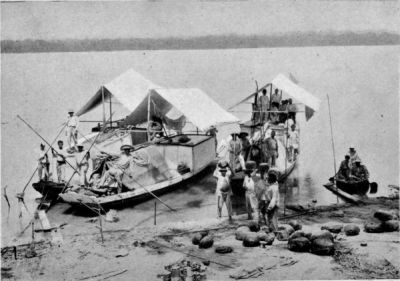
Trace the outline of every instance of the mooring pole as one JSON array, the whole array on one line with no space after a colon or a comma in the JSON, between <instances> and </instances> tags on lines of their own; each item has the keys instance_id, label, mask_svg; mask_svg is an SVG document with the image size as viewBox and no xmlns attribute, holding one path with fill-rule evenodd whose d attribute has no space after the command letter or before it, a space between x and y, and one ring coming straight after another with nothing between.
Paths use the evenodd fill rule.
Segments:
<instances>
[{"instance_id":1,"label":"mooring pole","mask_svg":"<svg viewBox=\"0 0 400 281\"><path fill-rule=\"evenodd\" d=\"M155 201L154 204L154 225L156 225L156 215L157 201Z\"/></svg>"},{"instance_id":2,"label":"mooring pole","mask_svg":"<svg viewBox=\"0 0 400 281\"><path fill-rule=\"evenodd\" d=\"M100 209L98 210L99 214L99 219L100 231L102 243L104 243L103 231L102 226L102 219L100 211Z\"/></svg>"}]
</instances>

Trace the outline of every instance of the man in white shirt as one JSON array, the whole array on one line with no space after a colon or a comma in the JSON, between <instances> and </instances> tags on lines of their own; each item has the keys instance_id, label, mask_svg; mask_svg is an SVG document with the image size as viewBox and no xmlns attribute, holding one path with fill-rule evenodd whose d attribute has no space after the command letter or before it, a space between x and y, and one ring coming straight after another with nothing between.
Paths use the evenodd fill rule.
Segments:
<instances>
[{"instance_id":1,"label":"man in white shirt","mask_svg":"<svg viewBox=\"0 0 400 281\"><path fill-rule=\"evenodd\" d=\"M260 117L262 123L264 123L268 118L268 111L270 107L270 103L269 98L267 95L267 93L266 89L263 89L262 92L262 96L259 97L257 103L258 108L261 112Z\"/></svg>"},{"instance_id":2,"label":"man in white shirt","mask_svg":"<svg viewBox=\"0 0 400 281\"><path fill-rule=\"evenodd\" d=\"M269 185L268 186L266 196L267 194L267 201L269 201L267 209L267 215L268 219L269 227L271 231L277 231L278 229L278 211L280 199L278 182L277 181L277 176L276 172L272 171L271 170L268 174L268 181Z\"/></svg>"},{"instance_id":3,"label":"man in white shirt","mask_svg":"<svg viewBox=\"0 0 400 281\"><path fill-rule=\"evenodd\" d=\"M41 143L40 145L40 149L38 157L38 173L39 181L43 180L46 181L48 180L49 174L49 163L48 156L45 150L45 145Z\"/></svg>"},{"instance_id":4,"label":"man in white shirt","mask_svg":"<svg viewBox=\"0 0 400 281\"><path fill-rule=\"evenodd\" d=\"M252 213L255 212L256 216L256 220L258 217L258 203L255 192L255 189L253 177L255 175L255 171L248 169L245 170L245 175L243 185L244 190L245 188L246 208L248 216L248 220L252 220L254 218L253 217Z\"/></svg>"},{"instance_id":5,"label":"man in white shirt","mask_svg":"<svg viewBox=\"0 0 400 281\"><path fill-rule=\"evenodd\" d=\"M298 153L299 143L299 135L297 130L296 132L296 125L292 123L291 130L288 131L288 147L289 153L288 157L289 161L295 161Z\"/></svg>"},{"instance_id":6,"label":"man in white shirt","mask_svg":"<svg viewBox=\"0 0 400 281\"><path fill-rule=\"evenodd\" d=\"M221 218L222 214L222 208L225 202L230 222L232 221L232 204L231 200L232 192L230 184L230 181L231 171L226 168L221 168L217 166L216 170L215 170L213 175L217 178L217 184L216 191L218 211L218 217Z\"/></svg>"},{"instance_id":7,"label":"man in white shirt","mask_svg":"<svg viewBox=\"0 0 400 281\"><path fill-rule=\"evenodd\" d=\"M132 156L131 154L131 150L134 150L134 147L130 145L122 145L120 149L121 153L117 161L111 164L110 164L109 168L104 174L100 182L99 187L104 186L106 180L110 178L115 179L115 180L118 184L118 188L117 192L120 193L122 190L122 178L124 174L124 171L129 167Z\"/></svg>"},{"instance_id":8,"label":"man in white shirt","mask_svg":"<svg viewBox=\"0 0 400 281\"><path fill-rule=\"evenodd\" d=\"M275 89L274 93L271 96L271 102L272 106L276 106L274 107L278 108L280 107L280 103L281 103L282 96L279 91L279 89Z\"/></svg>"},{"instance_id":9,"label":"man in white shirt","mask_svg":"<svg viewBox=\"0 0 400 281\"><path fill-rule=\"evenodd\" d=\"M77 168L80 173L80 185L83 186L88 186L87 175L88 170L89 166L90 153L82 148L84 147L82 146L84 145L80 144L76 147L78 147L78 151L75 156Z\"/></svg>"},{"instance_id":10,"label":"man in white shirt","mask_svg":"<svg viewBox=\"0 0 400 281\"><path fill-rule=\"evenodd\" d=\"M64 141L60 140L56 143L58 144L58 148L52 150L53 157L56 158L56 164L57 178L59 183L64 182L65 182L65 178L66 160L67 154L63 147L63 142Z\"/></svg>"},{"instance_id":11,"label":"man in white shirt","mask_svg":"<svg viewBox=\"0 0 400 281\"><path fill-rule=\"evenodd\" d=\"M71 143L71 139L74 143L74 149L77 145L77 131L79 124L79 120L77 116L75 114L74 116L74 111L75 110L71 109L67 111L69 115L67 121L67 139L69 147L70 148L72 148Z\"/></svg>"}]
</instances>

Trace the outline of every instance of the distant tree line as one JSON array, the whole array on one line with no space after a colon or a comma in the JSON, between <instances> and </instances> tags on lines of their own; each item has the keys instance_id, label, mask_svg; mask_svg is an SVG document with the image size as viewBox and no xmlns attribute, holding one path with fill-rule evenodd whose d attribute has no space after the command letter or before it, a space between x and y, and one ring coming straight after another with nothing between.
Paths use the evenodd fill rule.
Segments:
<instances>
[{"instance_id":1,"label":"distant tree line","mask_svg":"<svg viewBox=\"0 0 400 281\"><path fill-rule=\"evenodd\" d=\"M335 33L324 33L310 32L306 33L294 33L278 35L253 35L243 36L239 35L207 36L184 38L173 37L152 39L152 38L103 39L55 40L1 40L1 53L66 52L105 51L132 50L172 50L195 49L223 49L246 48L279 47L331 46L368 45L396 45L400 43L400 35L395 33L383 32L378 33L372 32L357 33L353 32Z\"/></svg>"}]
</instances>

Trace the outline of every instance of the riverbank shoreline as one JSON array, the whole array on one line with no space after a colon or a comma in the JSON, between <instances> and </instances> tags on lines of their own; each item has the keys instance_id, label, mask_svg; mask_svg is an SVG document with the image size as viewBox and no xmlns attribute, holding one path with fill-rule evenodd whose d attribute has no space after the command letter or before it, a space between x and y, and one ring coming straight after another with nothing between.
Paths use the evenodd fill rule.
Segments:
<instances>
[{"instance_id":1,"label":"riverbank shoreline","mask_svg":"<svg viewBox=\"0 0 400 281\"><path fill-rule=\"evenodd\" d=\"M133 211L130 218L120 218L119 222L103 222L103 242L98 228L99 224L94 217L82 217L70 216L72 220L80 220L82 225L67 224L63 227L44 234L44 241L36 245L32 255L29 244L18 248L19 253L16 261L10 248L2 248L2 278L18 280L100 280L114 274L111 280L126 280L134 276L141 276L141 280L157 280L157 274L165 272L164 267L185 258L200 263L206 260L211 261L206 270L207 280L225 280L240 269L261 268L261 279L356 279L386 278L399 278L400 256L399 232L375 233L366 233L363 229L364 224L374 220L373 215L377 209L394 211L399 215L399 200L381 197L368 199L361 205L344 204L325 206L317 206L315 211L299 213L290 210L286 210L286 219L280 219L279 224L286 223L289 218L298 220L303 226L303 230L313 232L318 230L327 223L356 224L362 229L358 236L346 236L341 232L335 239L335 256L319 256L309 253L298 253L287 250L287 241L275 240L272 246L252 248L243 247L241 241L235 240L235 230L238 226L248 222L244 214L235 216L233 224L229 224L226 217L220 218L205 218L195 214L210 206L202 206L195 210L186 210L185 215L194 219L185 221L166 211L172 221L162 220L155 226L150 218L147 224L133 227L124 222L128 219L134 219ZM194 234L207 228L215 240L214 246L209 249L200 249L191 243L191 239ZM225 255L215 253L214 248L219 245L229 246L233 248L233 252ZM56 231L62 235L62 243L53 243ZM63 203L56 207L57 214L62 209L64 213L69 210ZM51 210L48 215L53 225L59 224ZM25 253L19 251L25 247Z\"/></svg>"}]
</instances>

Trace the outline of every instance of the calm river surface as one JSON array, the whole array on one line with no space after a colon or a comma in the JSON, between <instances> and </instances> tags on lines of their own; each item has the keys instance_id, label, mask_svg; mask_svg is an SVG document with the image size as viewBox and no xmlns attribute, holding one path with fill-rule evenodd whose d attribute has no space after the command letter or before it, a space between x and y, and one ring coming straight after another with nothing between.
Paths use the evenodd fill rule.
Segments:
<instances>
[{"instance_id":1,"label":"calm river surface","mask_svg":"<svg viewBox=\"0 0 400 281\"><path fill-rule=\"evenodd\" d=\"M398 56L399 47L373 46L367 47L261 48L257 49L164 51L139 51L66 53L2 54L1 109L1 187L7 186L7 194L11 201L11 211L8 218L7 205L2 195L2 245L7 245L19 230L29 222L29 214L24 210L22 219L18 219L19 208L14 195L22 190L36 166L36 151L41 140L16 118L17 113L25 118L49 141L54 138L66 116L66 110L71 107L77 109L89 99L101 85L110 81L128 68L132 68L157 84L166 87L196 87L202 89L226 109L255 89L255 79L260 85L267 83L279 73L294 75L301 86L321 99L321 108L308 123L303 123L301 130L301 155L298 167L290 178L286 201L305 203L317 198L319 204L336 203L336 198L322 186L333 173L333 160L330 135L327 95L329 95L332 108L337 167L351 144L355 145L363 161L369 169L371 180L379 183L379 195L387 194L387 184L399 184L399 146L398 131L399 127ZM212 203L212 192L195 193L178 191L163 196L174 206L174 198L179 198L176 206L185 201L192 202L204 195ZM30 212L35 208L35 198L40 196L29 186L25 196ZM94 111L80 120L99 120L101 111ZM211 181L204 179L204 189L210 190ZM240 113L239 118L247 119L248 115ZM201 184L195 184L196 190L201 190ZM84 125L82 129L88 131L90 126ZM152 210L144 207L143 214ZM296 187L291 187L295 178Z\"/></svg>"}]
</instances>

